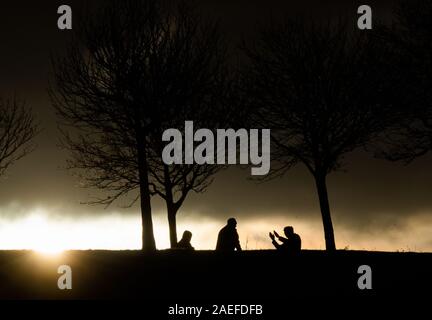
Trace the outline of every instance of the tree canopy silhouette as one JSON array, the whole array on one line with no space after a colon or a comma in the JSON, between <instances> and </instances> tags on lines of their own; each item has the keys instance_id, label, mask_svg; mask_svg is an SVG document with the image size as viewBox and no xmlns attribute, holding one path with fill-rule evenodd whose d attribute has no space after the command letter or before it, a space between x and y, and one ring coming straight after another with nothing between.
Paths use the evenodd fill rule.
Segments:
<instances>
[{"instance_id":1,"label":"tree canopy silhouette","mask_svg":"<svg viewBox=\"0 0 432 320\"><path fill-rule=\"evenodd\" d=\"M336 249L327 185L328 174L341 168L346 154L373 141L385 127L388 114L383 66L384 50L369 33L353 30L343 21L336 22L318 23L291 20L276 24L262 30L256 43L252 45L245 45L244 50L250 61L250 67L245 70L245 93L249 98L249 106L254 112L252 120L257 126L272 128L272 171L268 178L274 178L285 174L290 168L299 163L304 164L314 178L317 190L323 223L326 247L330 251Z\"/></svg>"},{"instance_id":2,"label":"tree canopy silhouette","mask_svg":"<svg viewBox=\"0 0 432 320\"><path fill-rule=\"evenodd\" d=\"M212 132L219 128L225 128L239 124L242 113L235 96L235 90L237 83L236 77L228 63L227 51L217 22L211 19L200 16L195 7L183 3L177 9L176 16L172 16L169 20L176 21L176 35L170 42L168 47L161 47L158 56L160 60L157 72L164 82L161 86L161 94L159 98L162 102L159 106L159 130L154 130L153 138L150 147L151 155L149 159L150 187L151 193L159 196L165 201L167 210L170 235L170 243L173 248L177 245L177 234L176 221L177 213L191 191L198 193L204 192L213 180L213 176L225 166L202 164L174 164L168 165L162 161L161 155L166 143L161 140L164 129L174 128L184 131L185 121L193 120L194 126L202 128L211 128ZM183 156L186 151L183 147Z\"/></svg>"},{"instance_id":3,"label":"tree canopy silhouette","mask_svg":"<svg viewBox=\"0 0 432 320\"><path fill-rule=\"evenodd\" d=\"M107 191L109 196L91 202L108 205L118 199L138 189L139 195L131 201L131 205L140 198L143 232L143 249L155 250L151 208L151 195L160 195L166 202L169 220L171 245L177 244L176 227L176 214L190 191L201 192L210 184L212 175L221 168L215 166L179 165L167 166L162 161L162 132L168 128L181 128L186 120L192 120L202 124L213 124L229 114L220 112L229 91L225 52L217 23L200 18L194 7L181 2L148 0L144 1L129 0L125 1L110 1L97 13L87 15L65 57L54 60L55 79L51 94L54 105L64 125L72 129L63 130L65 147L72 152L69 169L75 169L88 187L95 187Z\"/></svg>"}]
</instances>

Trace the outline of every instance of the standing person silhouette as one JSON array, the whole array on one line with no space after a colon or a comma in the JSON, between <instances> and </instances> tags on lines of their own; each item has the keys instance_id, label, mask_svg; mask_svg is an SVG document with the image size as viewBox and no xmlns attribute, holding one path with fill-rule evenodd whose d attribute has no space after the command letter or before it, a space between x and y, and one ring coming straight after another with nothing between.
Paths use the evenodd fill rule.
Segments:
<instances>
[{"instance_id":1,"label":"standing person silhouette","mask_svg":"<svg viewBox=\"0 0 432 320\"><path fill-rule=\"evenodd\" d=\"M291 253L297 253L301 251L301 239L299 235L295 233L294 234L294 229L292 226L288 226L284 228L284 232L287 238L280 236L275 230L273 235L270 231L269 235L275 248L279 250L284 251ZM280 244L278 243L275 238L276 238L283 243Z\"/></svg>"},{"instance_id":2,"label":"standing person silhouette","mask_svg":"<svg viewBox=\"0 0 432 320\"><path fill-rule=\"evenodd\" d=\"M222 251L226 252L238 250L236 251L242 251L242 249L239 240L239 236L236 229L237 223L236 219L231 218L227 220L227 225L221 229L218 235L217 243L216 247L216 251Z\"/></svg>"}]
</instances>

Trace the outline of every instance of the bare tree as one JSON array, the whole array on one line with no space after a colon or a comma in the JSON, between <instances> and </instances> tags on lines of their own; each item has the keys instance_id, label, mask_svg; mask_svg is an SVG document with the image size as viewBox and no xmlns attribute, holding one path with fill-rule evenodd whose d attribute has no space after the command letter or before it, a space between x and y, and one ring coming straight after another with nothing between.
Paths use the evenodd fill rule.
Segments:
<instances>
[{"instance_id":1,"label":"bare tree","mask_svg":"<svg viewBox=\"0 0 432 320\"><path fill-rule=\"evenodd\" d=\"M344 22L332 23L309 23L298 20L272 26L261 33L255 46L246 47L245 51L251 62L250 68L245 72L246 94L250 96L249 104L255 112L253 120L259 126L272 128L272 171L268 178L281 176L298 163L304 164L314 178L317 190L323 223L326 247L329 252L336 249L327 185L328 174L341 168L346 154L373 141L385 126L384 120L388 116L384 94L385 84L381 61L384 55L370 34L351 29Z\"/></svg>"},{"instance_id":2,"label":"bare tree","mask_svg":"<svg viewBox=\"0 0 432 320\"><path fill-rule=\"evenodd\" d=\"M158 158L154 161L150 161L150 170L152 179L151 186L152 193L160 196L165 201L167 210L170 239L170 244L173 249L177 244L177 213L184 202L189 192L193 192L200 193L204 192L213 181L212 176L224 167L213 165L168 165L164 163Z\"/></svg>"},{"instance_id":3,"label":"bare tree","mask_svg":"<svg viewBox=\"0 0 432 320\"><path fill-rule=\"evenodd\" d=\"M165 145L160 139L162 132L156 135L152 149L155 155L149 159L149 170L152 178L150 184L152 194L158 195L165 201L167 209L171 248L177 245L177 213L190 192L201 193L206 191L208 187L213 181L213 176L218 172L226 168L226 166L211 164L177 164L167 165L161 160L162 151ZM160 128L172 128L183 129L186 120L193 120L195 125L201 128L209 128L215 132L219 128L235 127L240 124L243 112L241 108L233 108L233 101L237 100L232 97L233 89L231 80L227 81L228 73L219 73L220 77L217 81L213 80L207 83L201 81L197 84L195 93L198 104L191 103L181 113L166 120ZM164 106L164 110L176 108L176 104ZM206 72L211 71L207 68L202 69ZM186 152L183 148L183 157Z\"/></svg>"},{"instance_id":4,"label":"bare tree","mask_svg":"<svg viewBox=\"0 0 432 320\"><path fill-rule=\"evenodd\" d=\"M217 22L207 17L202 17L197 13L197 8L183 3L177 9L176 16L169 19L175 22L176 37L171 42L169 48L162 48L159 54L160 60L159 75L166 83L167 89L158 110L160 116L158 120L160 130L155 130L154 138L150 147L152 154L149 163L149 170L151 178L150 187L151 193L159 196L165 201L167 210L171 247L175 247L177 243L177 213L190 192L203 193L212 182L214 174L226 167L220 165L196 164L168 165L163 162L161 156L165 144L161 139L164 129L175 128L183 131L186 121L192 121L196 127L209 128L215 132L217 128L224 128L238 124L242 113L235 96L235 90L236 80L228 61L227 51ZM173 61L168 58L175 54ZM169 74L162 71L169 69Z\"/></svg>"},{"instance_id":5,"label":"bare tree","mask_svg":"<svg viewBox=\"0 0 432 320\"><path fill-rule=\"evenodd\" d=\"M20 103L17 99L9 100L0 100L0 175L3 175L7 169L17 161L35 149L32 142L37 133L37 125L35 124L34 117L24 103Z\"/></svg>"},{"instance_id":6,"label":"bare tree","mask_svg":"<svg viewBox=\"0 0 432 320\"><path fill-rule=\"evenodd\" d=\"M181 128L186 120L202 120L206 117L198 115L206 110L218 109L224 89L223 73L225 64L225 57L216 23L200 19L195 10L183 2L126 0L121 2L109 1L99 13L89 15L81 27L77 38L64 58L54 61L55 85L51 90L53 102L64 124L73 127L72 131L64 130L64 144L73 154L68 166L78 171L88 187L94 187L108 191L111 195L91 202L109 205L119 198L139 189L139 195L130 204L140 199L143 225L143 249L155 250L151 210L151 196L157 194L166 201L169 215L172 244L175 240L175 215L189 191L203 191L210 182L209 178L217 171L216 167L175 166L170 168L162 163L162 133L165 128Z\"/></svg>"}]
</instances>

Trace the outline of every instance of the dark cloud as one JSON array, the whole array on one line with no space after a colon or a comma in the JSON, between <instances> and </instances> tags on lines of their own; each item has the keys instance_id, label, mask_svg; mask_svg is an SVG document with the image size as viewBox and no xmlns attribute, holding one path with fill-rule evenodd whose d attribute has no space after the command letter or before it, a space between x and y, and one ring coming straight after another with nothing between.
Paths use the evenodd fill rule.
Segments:
<instances>
[{"instance_id":1,"label":"dark cloud","mask_svg":"<svg viewBox=\"0 0 432 320\"><path fill-rule=\"evenodd\" d=\"M429 169L432 157L425 157L408 166L375 159L369 154L363 153L356 153L348 157L344 171L334 173L329 176L328 181L329 194L335 220L346 225L361 227L376 223L387 225L395 224L409 216L427 213L432 211L432 199L430 195L430 182L432 178L432 173ZM313 178L302 165L290 170L283 178L264 183L257 183L248 180L248 171L232 170L221 174L206 194L191 197L184 210L191 209L198 209L211 215L225 213L251 216L271 215L313 217L319 210Z\"/></svg>"}]
</instances>

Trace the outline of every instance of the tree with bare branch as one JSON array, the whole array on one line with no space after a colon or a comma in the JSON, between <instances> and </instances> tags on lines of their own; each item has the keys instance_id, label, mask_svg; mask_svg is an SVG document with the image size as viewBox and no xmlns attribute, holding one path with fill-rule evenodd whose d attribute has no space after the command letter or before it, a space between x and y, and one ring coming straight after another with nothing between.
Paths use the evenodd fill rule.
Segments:
<instances>
[{"instance_id":1,"label":"tree with bare branch","mask_svg":"<svg viewBox=\"0 0 432 320\"><path fill-rule=\"evenodd\" d=\"M76 39L65 57L54 61L55 79L51 92L52 101L63 123L71 129L64 130L64 146L71 151L72 156L68 166L79 174L87 187L94 187L107 191L109 196L91 202L108 205L122 197L139 190L137 197L132 200L131 205L140 198L143 232L143 250L155 250L151 209L151 195L160 195L167 205L171 231L171 244L176 243L175 216L190 191L202 192L211 181L211 177L220 167L166 166L162 161L162 132L169 127L181 128L186 120L194 120L201 124L209 116L218 114L226 92L225 53L221 40L217 23L200 18L195 8L182 2L145 0L147 1L128 0L124 1L109 1L97 13L89 14L80 27Z\"/></svg>"},{"instance_id":2,"label":"tree with bare branch","mask_svg":"<svg viewBox=\"0 0 432 320\"><path fill-rule=\"evenodd\" d=\"M264 30L255 44L245 47L245 52L250 61L250 66L245 72L245 94L250 97L249 107L254 111L252 120L258 127L267 127L272 129L272 170L269 179L281 176L298 163L302 163L314 177L320 206L327 250L334 251L336 247L327 186L327 178L328 174L341 168L346 154L373 141L384 128L388 112L385 96L386 88L382 60L385 56L383 50L369 33L353 30L344 22L310 23L305 20L289 21L276 24Z\"/></svg>"},{"instance_id":3,"label":"tree with bare branch","mask_svg":"<svg viewBox=\"0 0 432 320\"><path fill-rule=\"evenodd\" d=\"M161 197L166 203L170 236L170 244L173 249L177 244L177 214L190 192L201 193L205 192L212 182L215 174L227 166L212 164L167 164L162 161L161 156L166 143L162 143L160 138L163 134L159 131L154 140L151 148L153 156L149 158L149 170L151 177L150 189L152 193ZM227 80L228 74L224 72L221 76L226 77L216 81L212 81L206 89L203 82L200 83L202 97L197 105L189 104L180 115L174 116L164 122L162 128L172 128L183 129L187 120L193 119L194 124L202 128L208 128L215 133L217 129L239 126L245 110L239 107L233 109L233 104L238 105L237 99L233 97L234 92L232 82ZM177 107L165 105L164 110ZM183 157L185 152L183 148Z\"/></svg>"},{"instance_id":4,"label":"tree with bare branch","mask_svg":"<svg viewBox=\"0 0 432 320\"><path fill-rule=\"evenodd\" d=\"M4 174L7 169L16 162L34 150L33 140L37 133L37 126L31 111L27 107L25 103L21 103L17 99L9 100L0 100L0 176Z\"/></svg>"}]
</instances>

